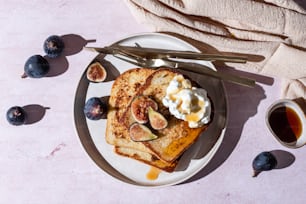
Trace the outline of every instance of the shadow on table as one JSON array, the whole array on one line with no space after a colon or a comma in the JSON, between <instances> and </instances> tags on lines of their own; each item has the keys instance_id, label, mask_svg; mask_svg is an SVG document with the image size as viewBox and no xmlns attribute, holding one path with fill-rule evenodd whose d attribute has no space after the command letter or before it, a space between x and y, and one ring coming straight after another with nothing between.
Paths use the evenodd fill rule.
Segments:
<instances>
[{"instance_id":1,"label":"shadow on table","mask_svg":"<svg viewBox=\"0 0 306 204\"><path fill-rule=\"evenodd\" d=\"M66 56L68 56L76 54L82 51L83 47L87 45L89 43L96 42L96 40L87 40L82 37L82 36L74 34L69 34L61 36L62 40L64 41L65 47L63 51L63 55Z\"/></svg>"},{"instance_id":2,"label":"shadow on table","mask_svg":"<svg viewBox=\"0 0 306 204\"><path fill-rule=\"evenodd\" d=\"M96 42L96 40L87 40L82 37L82 36L74 34L69 34L61 36L65 46L63 52L60 57L55 58L51 58L47 56L44 56L49 63L50 65L50 70L46 76L47 77L53 77L58 76L64 73L68 70L69 66L69 63L66 57L67 56L73 55L78 53L82 50L84 46L91 42Z\"/></svg>"},{"instance_id":3,"label":"shadow on table","mask_svg":"<svg viewBox=\"0 0 306 204\"><path fill-rule=\"evenodd\" d=\"M271 152L275 157L277 161L277 165L276 165L275 169L282 169L287 167L294 163L295 159L295 157L292 153L282 150L275 150L271 151Z\"/></svg>"},{"instance_id":4,"label":"shadow on table","mask_svg":"<svg viewBox=\"0 0 306 204\"><path fill-rule=\"evenodd\" d=\"M201 171L191 178L184 183L192 182L206 176L212 172L220 166L230 155L236 146L240 139L243 128L246 121L257 113L257 108L261 100L266 98L265 92L261 86L257 84L254 88L250 88L236 85L228 83L225 83L225 86L228 98L228 123L227 128L225 132L224 138L219 148L216 153L212 159ZM243 73L239 75L243 75Z\"/></svg>"},{"instance_id":5,"label":"shadow on table","mask_svg":"<svg viewBox=\"0 0 306 204\"><path fill-rule=\"evenodd\" d=\"M50 66L50 69L46 76L47 77L53 77L58 76L64 73L68 70L69 64L67 58L64 56L60 56L56 58L51 58L47 56L44 56L44 57L48 62Z\"/></svg>"},{"instance_id":6,"label":"shadow on table","mask_svg":"<svg viewBox=\"0 0 306 204\"><path fill-rule=\"evenodd\" d=\"M36 123L40 121L44 116L46 112L46 110L51 109L48 107L44 107L40 105L36 104L31 104L23 107L26 113L26 120L25 125L28 125Z\"/></svg>"}]
</instances>

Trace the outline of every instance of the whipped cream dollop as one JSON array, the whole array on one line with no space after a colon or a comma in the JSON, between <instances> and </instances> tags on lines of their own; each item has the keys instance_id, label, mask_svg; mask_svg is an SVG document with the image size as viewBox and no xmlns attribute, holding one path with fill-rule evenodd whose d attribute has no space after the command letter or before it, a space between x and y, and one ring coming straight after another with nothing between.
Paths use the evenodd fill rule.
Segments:
<instances>
[{"instance_id":1,"label":"whipped cream dollop","mask_svg":"<svg viewBox=\"0 0 306 204\"><path fill-rule=\"evenodd\" d=\"M176 75L171 81L168 86L166 91L166 95L163 99L164 106L168 107L171 114L177 118L182 120L187 121L190 128L196 128L201 126L210 122L211 108L211 102L207 96L207 92L205 89L194 87L192 87L190 80L184 78L183 75Z\"/></svg>"}]
</instances>

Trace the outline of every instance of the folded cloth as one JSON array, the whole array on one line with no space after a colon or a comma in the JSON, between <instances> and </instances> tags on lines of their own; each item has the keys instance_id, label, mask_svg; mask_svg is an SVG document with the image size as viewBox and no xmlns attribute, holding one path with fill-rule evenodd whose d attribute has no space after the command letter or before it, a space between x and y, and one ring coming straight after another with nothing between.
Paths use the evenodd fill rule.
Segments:
<instances>
[{"instance_id":1,"label":"folded cloth","mask_svg":"<svg viewBox=\"0 0 306 204\"><path fill-rule=\"evenodd\" d=\"M244 64L237 64L227 63L227 65L243 70L266 75L282 78L283 83L281 93L281 98L293 98L302 97L306 99L306 2L302 0L298 0L294 1L290 0L233 0L229 1L209 0L149 0L125 0L132 13L139 22L153 27L154 31L161 32L168 32L182 35L197 42L197 47L206 52L207 45L220 52L240 53L255 56L261 56L264 58L259 61L251 61Z\"/></svg>"}]
</instances>

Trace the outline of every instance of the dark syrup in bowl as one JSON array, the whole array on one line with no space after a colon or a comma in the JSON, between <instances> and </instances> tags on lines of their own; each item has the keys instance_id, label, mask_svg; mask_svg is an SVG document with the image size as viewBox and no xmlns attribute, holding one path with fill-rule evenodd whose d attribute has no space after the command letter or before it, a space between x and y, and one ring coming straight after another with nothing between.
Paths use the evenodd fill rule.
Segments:
<instances>
[{"instance_id":1,"label":"dark syrup in bowl","mask_svg":"<svg viewBox=\"0 0 306 204\"><path fill-rule=\"evenodd\" d=\"M284 107L279 107L272 111L268 120L271 127L271 128L277 137L282 141L286 143L291 143L296 142L301 135L302 131L302 124L301 120L298 115L293 109L289 107L283 106Z\"/></svg>"}]
</instances>

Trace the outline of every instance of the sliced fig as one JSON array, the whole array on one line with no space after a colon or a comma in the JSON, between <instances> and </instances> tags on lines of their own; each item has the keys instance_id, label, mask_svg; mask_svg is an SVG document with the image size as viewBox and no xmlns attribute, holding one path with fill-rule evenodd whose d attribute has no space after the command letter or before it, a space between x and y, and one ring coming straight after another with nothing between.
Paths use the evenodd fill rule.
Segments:
<instances>
[{"instance_id":1,"label":"sliced fig","mask_svg":"<svg viewBox=\"0 0 306 204\"><path fill-rule=\"evenodd\" d=\"M152 132L149 128L142 124L136 123L134 123L130 126L129 131L130 137L133 141L137 142L148 141L153 140L158 138L158 136L153 133Z\"/></svg>"},{"instance_id":2,"label":"sliced fig","mask_svg":"<svg viewBox=\"0 0 306 204\"><path fill-rule=\"evenodd\" d=\"M99 62L94 62L96 63L92 63L88 68L86 74L88 80L92 82L102 82L106 79L107 73L105 69Z\"/></svg>"},{"instance_id":3,"label":"sliced fig","mask_svg":"<svg viewBox=\"0 0 306 204\"><path fill-rule=\"evenodd\" d=\"M156 110L158 109L158 105L154 100L147 96L136 96L138 97L134 98L131 104L131 112L134 119L139 123L143 124L148 122L148 107L150 107L154 110Z\"/></svg>"},{"instance_id":4,"label":"sliced fig","mask_svg":"<svg viewBox=\"0 0 306 204\"><path fill-rule=\"evenodd\" d=\"M160 130L166 128L168 124L168 122L162 114L154 110L150 107L148 109L148 116L151 127L156 130Z\"/></svg>"}]
</instances>

